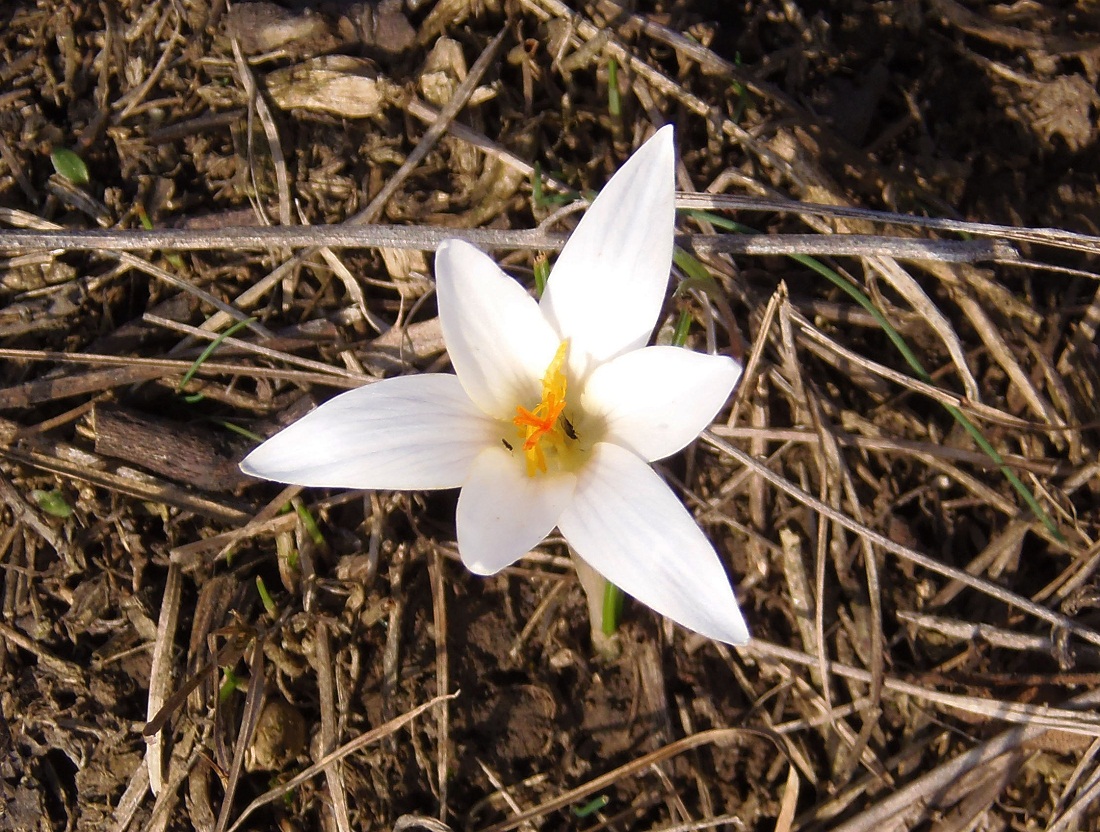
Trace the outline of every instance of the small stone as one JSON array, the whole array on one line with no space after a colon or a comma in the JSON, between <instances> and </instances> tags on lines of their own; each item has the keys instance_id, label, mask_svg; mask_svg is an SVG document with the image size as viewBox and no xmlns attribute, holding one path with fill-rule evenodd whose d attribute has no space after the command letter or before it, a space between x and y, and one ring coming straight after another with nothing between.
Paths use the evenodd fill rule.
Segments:
<instances>
[{"instance_id":1,"label":"small stone","mask_svg":"<svg viewBox=\"0 0 1100 832\"><path fill-rule=\"evenodd\" d=\"M259 717L251 743L245 755L245 766L248 771L273 771L281 769L304 749L306 736L305 720L299 711L281 698L273 698L266 703Z\"/></svg>"}]
</instances>

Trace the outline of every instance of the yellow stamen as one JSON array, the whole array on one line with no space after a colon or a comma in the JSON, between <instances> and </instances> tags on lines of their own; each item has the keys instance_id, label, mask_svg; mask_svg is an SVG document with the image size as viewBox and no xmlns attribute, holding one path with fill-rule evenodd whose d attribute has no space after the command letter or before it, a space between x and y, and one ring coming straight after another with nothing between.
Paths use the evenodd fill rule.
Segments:
<instances>
[{"instance_id":1,"label":"yellow stamen","mask_svg":"<svg viewBox=\"0 0 1100 832\"><path fill-rule=\"evenodd\" d=\"M528 476L546 472L547 468L545 451L543 447L543 441L559 447L565 439L559 421L566 404L567 381L563 369L568 349L568 339L561 343L542 380L542 398L532 411L517 405L514 422L524 439L523 446Z\"/></svg>"}]
</instances>

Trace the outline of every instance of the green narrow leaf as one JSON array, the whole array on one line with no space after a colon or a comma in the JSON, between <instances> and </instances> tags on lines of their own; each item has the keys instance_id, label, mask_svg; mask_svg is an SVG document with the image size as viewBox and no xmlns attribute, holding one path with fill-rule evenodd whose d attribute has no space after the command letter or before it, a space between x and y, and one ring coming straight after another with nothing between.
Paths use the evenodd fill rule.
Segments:
<instances>
[{"instance_id":1,"label":"green narrow leaf","mask_svg":"<svg viewBox=\"0 0 1100 832\"><path fill-rule=\"evenodd\" d=\"M533 269L535 282L536 298L540 298L545 290L550 272L550 266L549 261L546 255L541 254L536 256Z\"/></svg>"},{"instance_id":2,"label":"green narrow leaf","mask_svg":"<svg viewBox=\"0 0 1100 832\"><path fill-rule=\"evenodd\" d=\"M150 231L154 229L153 223L147 212L141 204L136 204L134 209L142 226L146 231ZM184 263L182 259L178 254L171 252L166 252L165 257L170 263L180 269L184 268Z\"/></svg>"},{"instance_id":3,"label":"green narrow leaf","mask_svg":"<svg viewBox=\"0 0 1100 832\"><path fill-rule=\"evenodd\" d=\"M710 285L714 282L713 277L705 265L687 251L679 247L674 247L673 258L674 262L687 276L691 280Z\"/></svg>"},{"instance_id":4,"label":"green narrow leaf","mask_svg":"<svg viewBox=\"0 0 1100 832\"><path fill-rule=\"evenodd\" d=\"M70 517L73 512L72 508L59 490L52 490L48 491L35 489L31 491L30 496L37 506L48 514L62 519Z\"/></svg>"},{"instance_id":5,"label":"green narrow leaf","mask_svg":"<svg viewBox=\"0 0 1100 832\"><path fill-rule=\"evenodd\" d=\"M605 636L610 636L616 634L621 616L623 601L623 591L610 581L606 581L604 590L602 631Z\"/></svg>"},{"instance_id":6,"label":"green narrow leaf","mask_svg":"<svg viewBox=\"0 0 1100 832\"><path fill-rule=\"evenodd\" d=\"M80 186L87 185L90 180L88 169L81 157L75 152L67 148L56 148L51 151L51 161L56 172L73 184Z\"/></svg>"},{"instance_id":7,"label":"green narrow leaf","mask_svg":"<svg viewBox=\"0 0 1100 832\"><path fill-rule=\"evenodd\" d=\"M299 518L311 539L316 546L321 547L325 546L325 539L315 519L304 504L296 501L295 504L295 510Z\"/></svg>"},{"instance_id":8,"label":"green narrow leaf","mask_svg":"<svg viewBox=\"0 0 1100 832\"><path fill-rule=\"evenodd\" d=\"M244 681L229 666L222 667L223 681L219 689L218 697L220 703L224 703L234 691L244 688Z\"/></svg>"},{"instance_id":9,"label":"green narrow leaf","mask_svg":"<svg viewBox=\"0 0 1100 832\"><path fill-rule=\"evenodd\" d=\"M885 317L868 296L853 283L817 259L807 255L794 254L789 257L824 277L844 292L872 316L909 366L917 378L927 384L934 385L934 380L900 334ZM944 407L948 412L991 460L1024 502L1055 538L1061 541L1065 540L1052 519L1031 491L1005 462L1003 457L997 452L967 415L956 406L944 403ZM689 211L688 213L719 227L739 233L760 233L750 227L704 211Z\"/></svg>"},{"instance_id":10,"label":"green narrow leaf","mask_svg":"<svg viewBox=\"0 0 1100 832\"><path fill-rule=\"evenodd\" d=\"M609 58L608 63L608 106L610 117L617 119L621 118L621 101L618 83L618 65L617 60L613 58Z\"/></svg>"},{"instance_id":11,"label":"green narrow leaf","mask_svg":"<svg viewBox=\"0 0 1100 832\"><path fill-rule=\"evenodd\" d=\"M531 180L532 198L532 202L534 206L541 209L545 204L545 197L542 180L541 167L540 162L535 162L532 172Z\"/></svg>"},{"instance_id":12,"label":"green narrow leaf","mask_svg":"<svg viewBox=\"0 0 1100 832\"><path fill-rule=\"evenodd\" d=\"M680 311L675 328L674 334L671 342L673 346L681 347L685 346L689 334L692 321L692 316L688 310L685 309Z\"/></svg>"},{"instance_id":13,"label":"green narrow leaf","mask_svg":"<svg viewBox=\"0 0 1100 832\"><path fill-rule=\"evenodd\" d=\"M264 441L263 437L251 431L228 420L214 419L214 423L228 430L255 442L260 443ZM189 400L195 397L189 396L184 399Z\"/></svg>"},{"instance_id":14,"label":"green narrow leaf","mask_svg":"<svg viewBox=\"0 0 1100 832\"><path fill-rule=\"evenodd\" d=\"M531 178L532 200L532 207L541 210L555 207L576 201L582 195L577 191L568 191L564 193L547 193L543 185L540 163L535 162ZM561 176L561 172L555 172L557 176Z\"/></svg>"},{"instance_id":15,"label":"green narrow leaf","mask_svg":"<svg viewBox=\"0 0 1100 832\"><path fill-rule=\"evenodd\" d=\"M278 612L277 605L267 589L265 584L261 576L257 575L256 580L257 589L264 607L268 614L274 617Z\"/></svg>"},{"instance_id":16,"label":"green narrow leaf","mask_svg":"<svg viewBox=\"0 0 1100 832\"><path fill-rule=\"evenodd\" d=\"M738 97L737 103L731 116L731 120L735 123L740 123L749 104L749 93L746 87L738 81L732 81L731 86ZM742 64L740 53L736 52L734 61L736 66L741 68Z\"/></svg>"},{"instance_id":17,"label":"green narrow leaf","mask_svg":"<svg viewBox=\"0 0 1100 832\"><path fill-rule=\"evenodd\" d=\"M249 317L232 325L209 344L194 362L178 385L177 392L181 392L186 385L190 381L201 366L222 343L238 331L254 322L257 318Z\"/></svg>"},{"instance_id":18,"label":"green narrow leaf","mask_svg":"<svg viewBox=\"0 0 1100 832\"><path fill-rule=\"evenodd\" d=\"M590 801L582 806L572 808L572 812L576 818L584 818L606 807L610 801L608 795L600 795Z\"/></svg>"}]
</instances>

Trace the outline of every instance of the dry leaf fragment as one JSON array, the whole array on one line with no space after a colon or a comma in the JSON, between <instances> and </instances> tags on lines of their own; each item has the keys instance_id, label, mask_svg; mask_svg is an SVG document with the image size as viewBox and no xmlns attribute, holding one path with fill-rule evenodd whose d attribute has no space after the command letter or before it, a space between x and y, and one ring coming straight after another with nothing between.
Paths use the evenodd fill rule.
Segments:
<instances>
[{"instance_id":1,"label":"dry leaf fragment","mask_svg":"<svg viewBox=\"0 0 1100 832\"><path fill-rule=\"evenodd\" d=\"M403 298L414 299L423 295L432 287L432 282L427 276L430 272L426 256L422 251L383 247L380 251L388 273Z\"/></svg>"},{"instance_id":2,"label":"dry leaf fragment","mask_svg":"<svg viewBox=\"0 0 1100 832\"><path fill-rule=\"evenodd\" d=\"M308 60L290 67L271 72L266 79L268 90L275 103L282 109L299 109L329 112L347 118L366 118L380 115L391 96L391 85L377 75L372 63L366 60L342 55L329 55Z\"/></svg>"}]
</instances>

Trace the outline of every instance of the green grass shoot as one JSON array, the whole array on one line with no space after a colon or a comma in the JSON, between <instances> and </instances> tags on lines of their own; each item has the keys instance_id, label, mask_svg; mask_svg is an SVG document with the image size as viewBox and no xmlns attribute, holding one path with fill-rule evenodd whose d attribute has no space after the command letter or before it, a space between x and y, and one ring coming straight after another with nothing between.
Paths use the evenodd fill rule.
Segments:
<instances>
[{"instance_id":1,"label":"green grass shoot","mask_svg":"<svg viewBox=\"0 0 1100 832\"><path fill-rule=\"evenodd\" d=\"M147 231L153 230L154 226L149 216L144 207L139 203L134 206L135 211L143 228ZM174 267L181 269L186 268L182 258L179 254L172 252L168 252L164 254L166 258Z\"/></svg>"},{"instance_id":2,"label":"green grass shoot","mask_svg":"<svg viewBox=\"0 0 1100 832\"><path fill-rule=\"evenodd\" d=\"M610 801L608 795L600 795L581 806L572 808L572 814L579 819L585 818L606 807Z\"/></svg>"},{"instance_id":3,"label":"green grass shoot","mask_svg":"<svg viewBox=\"0 0 1100 832\"><path fill-rule=\"evenodd\" d=\"M222 419L213 419L212 422L230 431L257 443L263 442L265 438L245 428L230 421ZM190 396L186 399L191 400Z\"/></svg>"}]
</instances>

